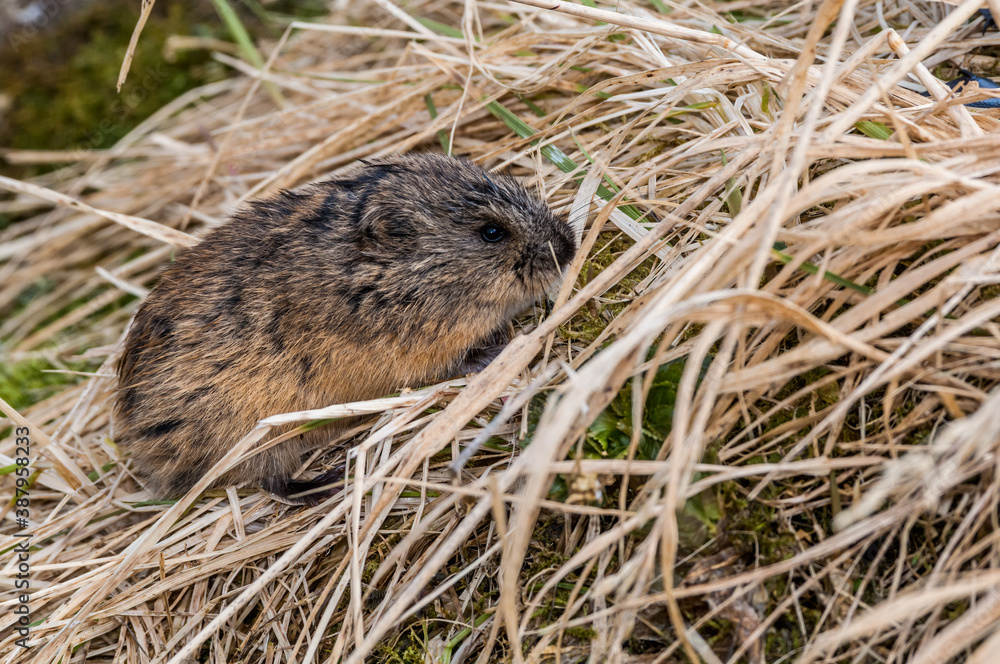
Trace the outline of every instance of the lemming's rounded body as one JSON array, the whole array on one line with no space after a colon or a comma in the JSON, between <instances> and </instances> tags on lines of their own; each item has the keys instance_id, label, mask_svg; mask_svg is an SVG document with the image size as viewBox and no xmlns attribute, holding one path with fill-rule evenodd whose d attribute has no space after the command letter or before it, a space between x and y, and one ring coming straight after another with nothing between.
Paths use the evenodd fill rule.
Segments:
<instances>
[{"instance_id":1,"label":"lemming's rounded body","mask_svg":"<svg viewBox=\"0 0 1000 664\"><path fill-rule=\"evenodd\" d=\"M149 490L158 496L182 495L264 416L374 397L482 368L505 344L507 321L546 291L558 279L577 247L569 226L510 177L486 172L468 161L436 155L410 155L360 165L342 179L319 183L247 205L169 267L135 316L121 357L115 412L115 439L131 456L133 470ZM320 429L261 452L220 479L216 484L255 485L284 497L311 488L311 482L291 480L306 450L330 437L332 431Z\"/></svg>"}]
</instances>

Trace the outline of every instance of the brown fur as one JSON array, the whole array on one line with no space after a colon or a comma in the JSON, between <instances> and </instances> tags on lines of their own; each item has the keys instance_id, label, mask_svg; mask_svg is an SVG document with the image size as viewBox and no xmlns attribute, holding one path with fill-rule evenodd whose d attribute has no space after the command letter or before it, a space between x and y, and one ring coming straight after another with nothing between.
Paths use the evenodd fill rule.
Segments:
<instances>
[{"instance_id":1,"label":"brown fur","mask_svg":"<svg viewBox=\"0 0 1000 664\"><path fill-rule=\"evenodd\" d=\"M250 204L171 265L135 316L120 363L115 416L115 438L131 455L134 470L150 491L161 496L184 493L261 419L269 415L380 396L485 366L505 344L507 321L550 287L576 251L575 241L567 224L507 175L488 174L468 161L433 155L411 155L364 164L341 179L316 184ZM259 485L284 497L311 488L315 483L291 480L304 451L332 436L329 427L282 443L230 471L216 484ZM482 230L493 223L508 232L502 241L487 242Z\"/></svg>"}]
</instances>

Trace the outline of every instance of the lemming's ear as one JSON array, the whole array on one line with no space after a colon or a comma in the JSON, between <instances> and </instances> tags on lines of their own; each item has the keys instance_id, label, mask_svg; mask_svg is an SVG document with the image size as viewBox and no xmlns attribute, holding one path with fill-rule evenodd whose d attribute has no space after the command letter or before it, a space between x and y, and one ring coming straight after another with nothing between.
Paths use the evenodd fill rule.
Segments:
<instances>
[{"instance_id":1,"label":"lemming's ear","mask_svg":"<svg viewBox=\"0 0 1000 664\"><path fill-rule=\"evenodd\" d=\"M410 200L406 195L406 187L396 178L387 178L390 174L406 173L406 169L397 164L364 162L366 167L355 181L356 185L351 191L356 197L353 221L360 232L362 243L372 248L408 239L412 234L413 225L410 221Z\"/></svg>"},{"instance_id":2,"label":"lemming's ear","mask_svg":"<svg viewBox=\"0 0 1000 664\"><path fill-rule=\"evenodd\" d=\"M373 248L384 245L387 235L387 230L391 222L390 218L392 211L381 205L370 196L364 196L358 201L356 222L360 232L360 239L365 247Z\"/></svg>"}]
</instances>

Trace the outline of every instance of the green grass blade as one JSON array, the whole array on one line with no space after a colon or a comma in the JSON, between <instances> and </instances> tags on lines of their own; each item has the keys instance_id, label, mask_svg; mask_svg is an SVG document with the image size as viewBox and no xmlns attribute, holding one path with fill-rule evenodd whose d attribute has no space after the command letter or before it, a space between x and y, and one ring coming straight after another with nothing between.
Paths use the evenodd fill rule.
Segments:
<instances>
[{"instance_id":1,"label":"green grass blade","mask_svg":"<svg viewBox=\"0 0 1000 664\"><path fill-rule=\"evenodd\" d=\"M865 295L870 295L874 293L874 290L866 286L859 284L834 273L828 271L824 271L823 278L831 282L841 286L855 291ZM795 261L794 257L780 250L786 246L782 243L778 242L774 244L773 253L783 265ZM804 262L798 267L807 273L815 275L819 273L819 268L814 264L808 262Z\"/></svg>"},{"instance_id":2,"label":"green grass blade","mask_svg":"<svg viewBox=\"0 0 1000 664\"><path fill-rule=\"evenodd\" d=\"M237 44L244 59L256 68L262 71L265 64L265 60L256 47L249 33L232 7L224 0L212 0L213 5ZM278 106L285 106L285 101L277 87L268 81L262 81L263 85Z\"/></svg>"},{"instance_id":3,"label":"green grass blade","mask_svg":"<svg viewBox=\"0 0 1000 664\"><path fill-rule=\"evenodd\" d=\"M730 177L727 182L727 190L724 195L731 218L737 216L742 208L743 198L742 193L738 186L736 179L734 177ZM727 166L728 162L724 151L720 151L723 166Z\"/></svg>"},{"instance_id":4,"label":"green grass blade","mask_svg":"<svg viewBox=\"0 0 1000 664\"><path fill-rule=\"evenodd\" d=\"M263 68L265 62L239 17L230 5L224 0L212 0L214 6L227 27L227 28L239 47L244 58L258 69Z\"/></svg>"},{"instance_id":5,"label":"green grass blade","mask_svg":"<svg viewBox=\"0 0 1000 664\"><path fill-rule=\"evenodd\" d=\"M618 194L619 190L609 177L605 174L603 178L607 185L599 185L597 193L607 200ZM637 209L630 205L622 205L618 208L624 212L633 219L637 221L642 217L642 213ZM593 158L579 142L574 134L573 139L577 146L592 166L595 163Z\"/></svg>"},{"instance_id":6,"label":"green grass blade","mask_svg":"<svg viewBox=\"0 0 1000 664\"><path fill-rule=\"evenodd\" d=\"M262 23L267 24L271 23L272 19L267 10L256 0L241 0L243 5L247 7Z\"/></svg>"},{"instance_id":7,"label":"green grass blade","mask_svg":"<svg viewBox=\"0 0 1000 664\"><path fill-rule=\"evenodd\" d=\"M891 137L892 133L886 125L882 123L871 121L859 121L854 125L858 130L866 136L880 140L887 140Z\"/></svg>"},{"instance_id":8,"label":"green grass blade","mask_svg":"<svg viewBox=\"0 0 1000 664\"><path fill-rule=\"evenodd\" d=\"M498 102L494 101L487 105L488 110L504 123L521 138L529 139L537 134L534 130L508 109ZM540 148L541 154L565 173L571 173L578 170L579 166L563 152L553 145L549 144ZM643 217L642 213L631 205L623 205L618 208L632 219L637 221ZM616 193L610 190L602 184L598 188L598 195L605 200L610 201ZM577 181L582 181L584 175L577 175ZM540 139L534 139L531 144L537 144Z\"/></svg>"},{"instance_id":9,"label":"green grass blade","mask_svg":"<svg viewBox=\"0 0 1000 664\"><path fill-rule=\"evenodd\" d=\"M532 101L528 98L520 95L517 95L520 100L527 105L529 109L539 117L543 117L546 115L545 111Z\"/></svg>"},{"instance_id":10,"label":"green grass blade","mask_svg":"<svg viewBox=\"0 0 1000 664\"><path fill-rule=\"evenodd\" d=\"M449 142L449 137L448 132L443 129L437 130L437 136L444 152L451 157L452 154ZM425 95L424 100L432 120L438 117L436 106L430 93Z\"/></svg>"},{"instance_id":11,"label":"green grass blade","mask_svg":"<svg viewBox=\"0 0 1000 664\"><path fill-rule=\"evenodd\" d=\"M464 39L465 37L464 33L460 30L451 26L423 17L415 16L414 18L425 27L439 34L453 38Z\"/></svg>"}]
</instances>

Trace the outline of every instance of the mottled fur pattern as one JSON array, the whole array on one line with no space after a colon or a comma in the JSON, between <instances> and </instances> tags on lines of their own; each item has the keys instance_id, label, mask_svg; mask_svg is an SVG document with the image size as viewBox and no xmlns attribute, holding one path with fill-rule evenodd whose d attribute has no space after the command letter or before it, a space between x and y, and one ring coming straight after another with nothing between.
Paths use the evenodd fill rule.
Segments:
<instances>
[{"instance_id":1,"label":"mottled fur pattern","mask_svg":"<svg viewBox=\"0 0 1000 664\"><path fill-rule=\"evenodd\" d=\"M363 164L341 179L316 184L250 204L171 264L135 316L121 359L115 413L115 440L131 454L133 470L153 494L163 496L183 494L261 419L268 415L372 398L484 367L505 344L508 320L541 295L558 279L577 247L569 226L509 176L487 173L468 161L433 155L411 155ZM255 485L284 496L309 488L310 483L291 480L304 452L335 434L329 427L278 444L224 475L217 485ZM496 234L496 226L506 234L500 241L487 241Z\"/></svg>"}]
</instances>

